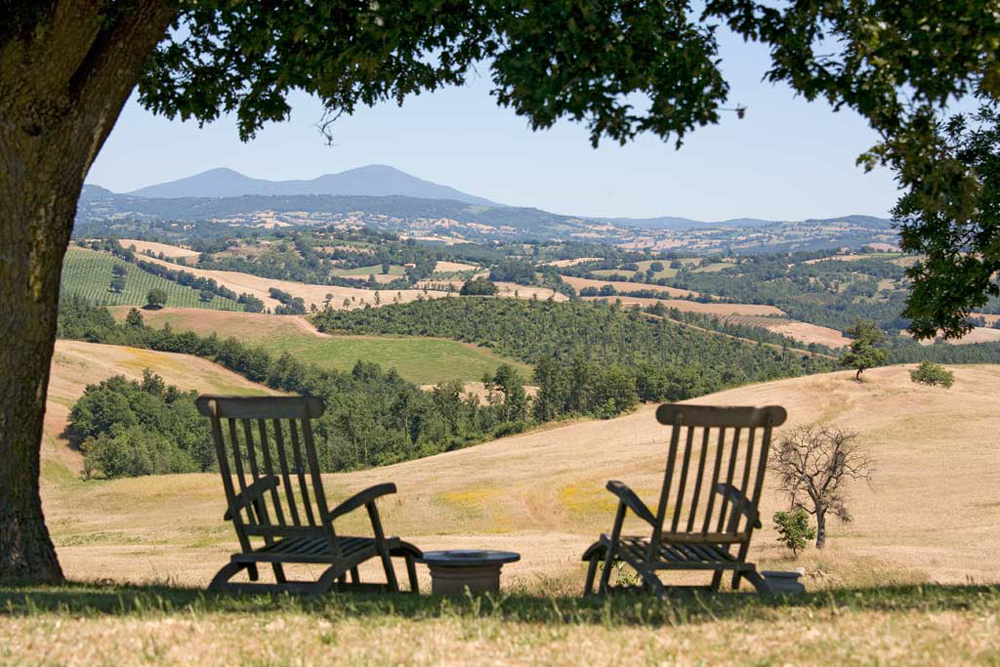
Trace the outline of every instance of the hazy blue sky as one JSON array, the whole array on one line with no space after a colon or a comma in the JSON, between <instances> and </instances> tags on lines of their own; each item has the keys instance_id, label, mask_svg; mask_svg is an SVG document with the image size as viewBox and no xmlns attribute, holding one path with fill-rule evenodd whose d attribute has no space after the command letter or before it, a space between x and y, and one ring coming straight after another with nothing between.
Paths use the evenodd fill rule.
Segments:
<instances>
[{"instance_id":1,"label":"hazy blue sky","mask_svg":"<svg viewBox=\"0 0 1000 667\"><path fill-rule=\"evenodd\" d=\"M694 131L679 151L650 135L624 147L605 141L598 150L591 149L585 127L565 122L547 131L531 132L525 120L494 104L487 70L471 84L409 99L402 107L385 104L337 121L335 146L327 146L315 126L323 108L305 94L294 97L291 121L266 127L251 143L240 143L233 121L227 118L201 129L194 123L171 122L151 115L130 101L86 180L120 192L222 166L256 177L275 180L312 177L372 163L388 164L422 178L507 204L539 207L554 212L586 215L646 217L672 215L707 220L747 217L797 219L858 213L885 216L898 195L889 171L867 174L853 165L856 157L876 141L875 135L854 112L833 113L825 102L808 103L785 88L760 81L768 65L767 50L724 35L722 45L723 69L731 84L730 105L741 104L749 108L743 121L726 112L720 125Z\"/></svg>"}]
</instances>

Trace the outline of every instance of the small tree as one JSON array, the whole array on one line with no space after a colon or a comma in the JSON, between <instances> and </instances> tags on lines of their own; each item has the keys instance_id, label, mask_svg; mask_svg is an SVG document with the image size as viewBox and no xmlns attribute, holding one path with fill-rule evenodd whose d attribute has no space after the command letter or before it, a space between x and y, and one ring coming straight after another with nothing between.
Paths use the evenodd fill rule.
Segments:
<instances>
[{"instance_id":1,"label":"small tree","mask_svg":"<svg viewBox=\"0 0 1000 667\"><path fill-rule=\"evenodd\" d=\"M910 377L913 382L926 384L934 386L939 385L949 389L954 383L954 374L941 365L924 359L917 368L910 371Z\"/></svg>"},{"instance_id":2,"label":"small tree","mask_svg":"<svg viewBox=\"0 0 1000 667\"><path fill-rule=\"evenodd\" d=\"M121 277L116 276L111 279L110 284L110 290L116 293L121 293L125 289L126 283L125 279Z\"/></svg>"},{"instance_id":3,"label":"small tree","mask_svg":"<svg viewBox=\"0 0 1000 667\"><path fill-rule=\"evenodd\" d=\"M124 277L127 273L127 269L124 265L120 264L114 264L112 268L112 274L117 277Z\"/></svg>"},{"instance_id":4,"label":"small tree","mask_svg":"<svg viewBox=\"0 0 1000 667\"><path fill-rule=\"evenodd\" d=\"M154 288L149 290L147 297L147 302L145 307L151 309L158 309L163 307L167 301L167 293L162 288Z\"/></svg>"},{"instance_id":5,"label":"small tree","mask_svg":"<svg viewBox=\"0 0 1000 667\"><path fill-rule=\"evenodd\" d=\"M884 332L873 322L858 319L853 327L846 332L852 339L847 350L840 360L841 366L856 369L856 380L860 382L860 376L864 370L885 364L888 354L886 350L877 347L884 339Z\"/></svg>"},{"instance_id":6,"label":"small tree","mask_svg":"<svg viewBox=\"0 0 1000 667\"><path fill-rule=\"evenodd\" d=\"M793 511L779 511L772 516L775 527L779 534L777 541L792 551L793 558L797 558L798 552L805 548L808 541L816 538L816 530L809 523L808 514L800 508Z\"/></svg>"},{"instance_id":7,"label":"small tree","mask_svg":"<svg viewBox=\"0 0 1000 667\"><path fill-rule=\"evenodd\" d=\"M200 291L200 300L206 303L211 302L214 298L215 294L210 290L206 288Z\"/></svg>"},{"instance_id":8,"label":"small tree","mask_svg":"<svg viewBox=\"0 0 1000 667\"><path fill-rule=\"evenodd\" d=\"M139 310L133 307L129 311L125 319L125 325L130 328L144 328L144 323L143 316Z\"/></svg>"},{"instance_id":9,"label":"small tree","mask_svg":"<svg viewBox=\"0 0 1000 667\"><path fill-rule=\"evenodd\" d=\"M800 427L785 435L774 448L771 455L770 469L778 475L780 489L789 495L792 510L801 509L816 517L816 548L823 548L826 540L826 515L832 513L845 522L852 521L842 489L848 480L863 480L870 483L875 470L874 460L861 446L859 433L835 428Z\"/></svg>"}]
</instances>

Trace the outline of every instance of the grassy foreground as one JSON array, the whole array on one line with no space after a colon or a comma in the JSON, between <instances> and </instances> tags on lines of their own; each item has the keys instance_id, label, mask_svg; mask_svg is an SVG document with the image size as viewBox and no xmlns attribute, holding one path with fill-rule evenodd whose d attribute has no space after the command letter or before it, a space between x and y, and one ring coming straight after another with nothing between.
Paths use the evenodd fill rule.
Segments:
<instances>
[{"instance_id":1,"label":"grassy foreground","mask_svg":"<svg viewBox=\"0 0 1000 667\"><path fill-rule=\"evenodd\" d=\"M499 597L377 596L335 595L318 598L280 596L228 597L185 588L72 584L56 588L30 587L0 588L0 660L4 664L171 665L190 664L213 665L389 664L408 665L550 664L715 665L915 665L998 664L999 660L1000 588L965 586L908 586L861 590L846 589L789 598L767 598L749 594L687 595L663 600L627 595L609 600L505 595Z\"/></svg>"}]
</instances>

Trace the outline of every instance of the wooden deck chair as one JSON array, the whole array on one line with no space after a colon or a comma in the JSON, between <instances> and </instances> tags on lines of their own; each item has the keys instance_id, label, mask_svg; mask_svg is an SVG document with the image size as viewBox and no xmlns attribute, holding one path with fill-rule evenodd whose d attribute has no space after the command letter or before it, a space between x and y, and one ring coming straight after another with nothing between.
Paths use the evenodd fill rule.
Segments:
<instances>
[{"instance_id":1,"label":"wooden deck chair","mask_svg":"<svg viewBox=\"0 0 1000 667\"><path fill-rule=\"evenodd\" d=\"M395 537L385 537L375 502L381 496L397 492L393 483L375 485L328 509L310 421L324 413L323 403L317 398L291 397L234 397L203 395L196 400L197 409L209 419L228 507L223 519L232 521L241 549L215 576L208 588L212 590L323 593L334 588L399 591L391 557L404 557L411 591L418 592L414 560L422 555L419 549ZM374 537L354 537L338 535L333 526L337 519L363 506L368 511ZM287 564L312 564L326 566L316 581L287 581L283 566ZM357 567L361 562L380 557L387 584L361 584ZM259 563L271 563L277 584L230 582L235 574L247 569L250 582L259 581Z\"/></svg>"},{"instance_id":2,"label":"wooden deck chair","mask_svg":"<svg viewBox=\"0 0 1000 667\"><path fill-rule=\"evenodd\" d=\"M732 572L732 586L736 590L744 577L759 591L766 591L766 584L752 563L745 562L753 530L761 527L758 510L773 428L785 423L786 411L781 406L757 407L721 407L663 404L656 411L658 422L671 427L666 469L659 501L654 512L626 485L618 481L609 481L606 488L620 499L611 535L604 534L583 553L583 561L589 561L584 594L592 593L598 565L603 564L597 593L608 593L611 570L617 562L625 562L637 571L644 590L661 595L667 591L657 572L665 570L699 570L714 573L709 590L718 591L724 572ZM623 523L629 510L649 526L646 535L622 535Z\"/></svg>"}]
</instances>

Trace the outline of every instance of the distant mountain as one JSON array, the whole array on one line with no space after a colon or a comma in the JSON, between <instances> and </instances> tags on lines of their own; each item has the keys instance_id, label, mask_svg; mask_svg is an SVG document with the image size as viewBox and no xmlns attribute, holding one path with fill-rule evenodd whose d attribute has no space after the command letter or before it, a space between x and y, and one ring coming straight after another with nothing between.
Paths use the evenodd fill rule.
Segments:
<instances>
[{"instance_id":1,"label":"distant mountain","mask_svg":"<svg viewBox=\"0 0 1000 667\"><path fill-rule=\"evenodd\" d=\"M209 198L253 196L335 195L354 196L388 196L393 195L429 199L447 199L475 205L498 206L489 200L462 192L453 188L417 178L392 167L384 165L371 165L333 174L327 174L311 180L272 181L252 178L228 168L216 168L185 178L141 188L127 194L137 197L150 198Z\"/></svg>"},{"instance_id":2,"label":"distant mountain","mask_svg":"<svg viewBox=\"0 0 1000 667\"><path fill-rule=\"evenodd\" d=\"M699 221L680 217L664 216L652 218L591 218L615 224L646 229L665 230L682 232L700 229L707 229L729 227L736 227L755 228L797 222L786 220L771 220L752 218L737 218L714 222ZM811 225L819 225L837 222L848 222L860 226L878 229L885 229L891 227L891 221L887 219L864 215L848 215L825 219L808 219L800 222Z\"/></svg>"},{"instance_id":3,"label":"distant mountain","mask_svg":"<svg viewBox=\"0 0 1000 667\"><path fill-rule=\"evenodd\" d=\"M80 197L80 202L86 202L103 199L108 199L116 196L112 191L97 185L89 184L85 184L82 189Z\"/></svg>"}]
</instances>

